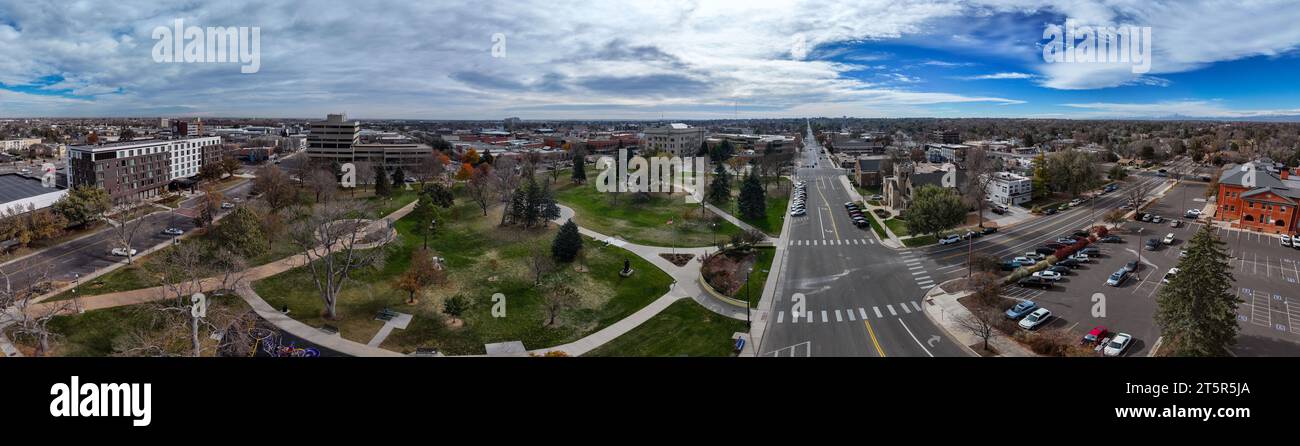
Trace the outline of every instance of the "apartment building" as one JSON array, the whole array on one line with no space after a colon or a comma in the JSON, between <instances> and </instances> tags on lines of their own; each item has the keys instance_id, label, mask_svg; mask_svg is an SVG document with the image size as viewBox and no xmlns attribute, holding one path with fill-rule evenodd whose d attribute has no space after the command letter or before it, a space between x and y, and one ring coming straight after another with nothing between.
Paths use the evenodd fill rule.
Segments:
<instances>
[{"instance_id":1,"label":"apartment building","mask_svg":"<svg viewBox=\"0 0 1300 446\"><path fill-rule=\"evenodd\" d=\"M152 198L162 194L171 180L191 177L198 174L204 159L204 153L219 150L222 140L218 137L197 137L180 139L135 141L104 144L71 146L68 150L70 171L69 186L94 185L104 188L116 203Z\"/></svg>"},{"instance_id":2,"label":"apartment building","mask_svg":"<svg viewBox=\"0 0 1300 446\"><path fill-rule=\"evenodd\" d=\"M698 152L705 139L705 129L700 127L693 127L680 123L675 123L664 126L648 128L644 130L645 147L652 151L664 151L680 157L693 156Z\"/></svg>"},{"instance_id":3,"label":"apartment building","mask_svg":"<svg viewBox=\"0 0 1300 446\"><path fill-rule=\"evenodd\" d=\"M986 196L990 202L1009 206L1021 204L1032 200L1032 180L1027 177L1008 172L995 172L987 183Z\"/></svg>"},{"instance_id":4,"label":"apartment building","mask_svg":"<svg viewBox=\"0 0 1300 446\"><path fill-rule=\"evenodd\" d=\"M43 141L39 138L23 138L21 139L0 140L0 151L15 153L26 150L33 145L39 144Z\"/></svg>"}]
</instances>

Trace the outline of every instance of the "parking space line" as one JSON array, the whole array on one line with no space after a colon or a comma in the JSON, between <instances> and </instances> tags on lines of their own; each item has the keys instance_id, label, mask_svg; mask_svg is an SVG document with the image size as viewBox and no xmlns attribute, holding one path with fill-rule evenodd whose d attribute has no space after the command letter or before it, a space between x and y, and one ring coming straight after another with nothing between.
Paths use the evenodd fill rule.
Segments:
<instances>
[{"instance_id":1,"label":"parking space line","mask_svg":"<svg viewBox=\"0 0 1300 446\"><path fill-rule=\"evenodd\" d=\"M843 320L842 314L840 310L836 309L834 313L835 315L836 322L842 322Z\"/></svg>"},{"instance_id":2,"label":"parking space line","mask_svg":"<svg viewBox=\"0 0 1300 446\"><path fill-rule=\"evenodd\" d=\"M778 311L777 323L782 323L784 319L785 314L783 310Z\"/></svg>"}]
</instances>

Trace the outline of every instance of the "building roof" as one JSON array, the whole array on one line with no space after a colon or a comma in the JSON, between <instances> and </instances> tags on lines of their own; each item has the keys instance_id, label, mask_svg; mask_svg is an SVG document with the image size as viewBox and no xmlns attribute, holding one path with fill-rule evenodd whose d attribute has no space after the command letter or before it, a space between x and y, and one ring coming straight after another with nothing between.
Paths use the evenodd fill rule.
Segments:
<instances>
[{"instance_id":1,"label":"building roof","mask_svg":"<svg viewBox=\"0 0 1300 446\"><path fill-rule=\"evenodd\" d=\"M0 204L12 202L59 191L62 188L45 188L39 179L24 176L17 174L4 174L0 176Z\"/></svg>"},{"instance_id":2,"label":"building roof","mask_svg":"<svg viewBox=\"0 0 1300 446\"><path fill-rule=\"evenodd\" d=\"M866 171L878 171L881 169L881 165L884 160L883 158L859 158L857 161L859 170Z\"/></svg>"},{"instance_id":3,"label":"building roof","mask_svg":"<svg viewBox=\"0 0 1300 446\"><path fill-rule=\"evenodd\" d=\"M1266 189L1280 196L1296 199L1300 198L1300 180L1290 178L1283 180L1278 173L1271 170L1271 163L1252 162L1246 163L1254 166L1255 180L1254 188L1249 193L1243 194L1243 198L1262 192ZM1241 165L1232 164L1225 167L1220 176L1219 183L1244 187L1244 179L1247 171L1242 169L1245 164Z\"/></svg>"}]
</instances>

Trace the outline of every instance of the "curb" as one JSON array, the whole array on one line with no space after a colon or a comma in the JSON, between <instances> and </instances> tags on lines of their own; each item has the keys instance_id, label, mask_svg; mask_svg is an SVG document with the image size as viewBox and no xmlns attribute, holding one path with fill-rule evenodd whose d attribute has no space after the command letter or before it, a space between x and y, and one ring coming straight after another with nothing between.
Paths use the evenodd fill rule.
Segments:
<instances>
[{"instance_id":1,"label":"curb","mask_svg":"<svg viewBox=\"0 0 1300 446\"><path fill-rule=\"evenodd\" d=\"M748 308L748 303L726 296L718 292L708 284L701 273L698 277L698 281L702 288L716 299L739 308Z\"/></svg>"},{"instance_id":2,"label":"curb","mask_svg":"<svg viewBox=\"0 0 1300 446\"><path fill-rule=\"evenodd\" d=\"M982 357L969 346L959 340L957 336L949 330L947 326L931 314L932 310L936 305L933 301L933 296L941 293L936 291L943 291L942 295L948 293L942 289L943 285L958 279L954 279L939 284L926 292L922 299L926 304L924 307L923 312L930 322L941 329L948 338L954 341L961 346L963 351L974 357Z\"/></svg>"}]
</instances>

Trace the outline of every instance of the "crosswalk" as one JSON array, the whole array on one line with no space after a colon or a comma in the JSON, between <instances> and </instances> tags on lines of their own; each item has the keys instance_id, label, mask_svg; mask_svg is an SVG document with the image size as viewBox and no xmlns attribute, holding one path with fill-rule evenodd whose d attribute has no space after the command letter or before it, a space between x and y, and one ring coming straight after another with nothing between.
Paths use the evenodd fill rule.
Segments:
<instances>
[{"instance_id":1,"label":"crosswalk","mask_svg":"<svg viewBox=\"0 0 1300 446\"><path fill-rule=\"evenodd\" d=\"M777 324L792 323L837 323L865 321L875 319L895 318L914 313L918 313L923 310L918 301L912 301L903 303L887 304L882 306L862 307L835 309L792 311L788 313L784 310L779 310L775 320Z\"/></svg>"},{"instance_id":2,"label":"crosswalk","mask_svg":"<svg viewBox=\"0 0 1300 446\"><path fill-rule=\"evenodd\" d=\"M912 280L923 290L927 290L935 286L935 281L926 268L922 265L922 260L910 251L902 251L899 256L904 262L910 275Z\"/></svg>"},{"instance_id":3,"label":"crosswalk","mask_svg":"<svg viewBox=\"0 0 1300 446\"><path fill-rule=\"evenodd\" d=\"M791 240L788 246L805 246L809 247L816 246L834 246L873 245L877 243L874 239L813 239L809 240Z\"/></svg>"}]
</instances>

